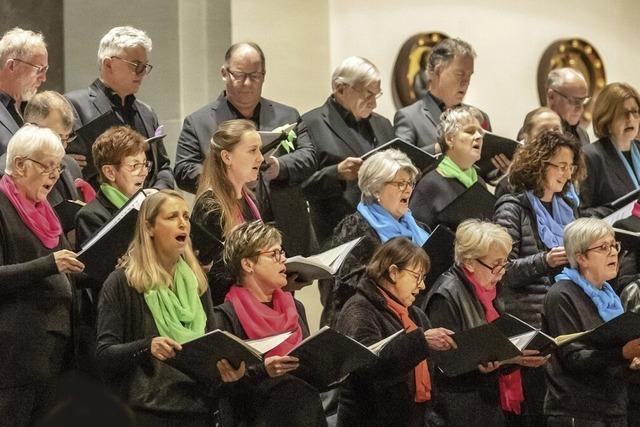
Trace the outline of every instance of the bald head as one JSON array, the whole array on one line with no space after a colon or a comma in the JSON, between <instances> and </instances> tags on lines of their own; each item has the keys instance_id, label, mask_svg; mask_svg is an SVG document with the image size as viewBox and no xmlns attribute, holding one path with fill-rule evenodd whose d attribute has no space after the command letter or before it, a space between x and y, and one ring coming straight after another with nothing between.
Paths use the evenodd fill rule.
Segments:
<instances>
[{"instance_id":1,"label":"bald head","mask_svg":"<svg viewBox=\"0 0 640 427\"><path fill-rule=\"evenodd\" d=\"M590 100L588 96L589 92L586 80L580 72L574 69L566 67L552 70L548 75L547 82L547 106L557 113L562 119L570 125L574 126L578 124L583 113L585 104Z\"/></svg>"},{"instance_id":2,"label":"bald head","mask_svg":"<svg viewBox=\"0 0 640 427\"><path fill-rule=\"evenodd\" d=\"M260 100L265 73L265 60L264 55L261 49L257 44L250 42L244 42L232 45L227 51L225 55L225 63L221 69L221 74L225 84L227 100L238 109L244 118L251 118L256 107Z\"/></svg>"}]
</instances>

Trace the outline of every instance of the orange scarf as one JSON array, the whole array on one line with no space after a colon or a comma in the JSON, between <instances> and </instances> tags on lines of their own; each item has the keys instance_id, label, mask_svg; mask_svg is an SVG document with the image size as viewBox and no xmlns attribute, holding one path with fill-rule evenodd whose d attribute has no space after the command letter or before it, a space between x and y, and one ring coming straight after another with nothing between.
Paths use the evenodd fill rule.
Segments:
<instances>
[{"instance_id":1,"label":"orange scarf","mask_svg":"<svg viewBox=\"0 0 640 427\"><path fill-rule=\"evenodd\" d=\"M415 394L414 401L419 403L427 401L431 399L431 383L430 376L426 359L418 364L414 369L416 390ZM418 328L416 325L410 318L407 307L404 306L391 298L383 290L382 294L386 300L387 306L400 320L406 332L411 332Z\"/></svg>"}]
</instances>

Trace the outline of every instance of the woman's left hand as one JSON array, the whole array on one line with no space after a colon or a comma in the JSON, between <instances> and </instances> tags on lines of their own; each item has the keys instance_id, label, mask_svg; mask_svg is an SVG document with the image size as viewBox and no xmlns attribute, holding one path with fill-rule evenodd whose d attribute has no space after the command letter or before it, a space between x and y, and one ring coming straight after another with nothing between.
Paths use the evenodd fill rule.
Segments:
<instances>
[{"instance_id":1,"label":"woman's left hand","mask_svg":"<svg viewBox=\"0 0 640 427\"><path fill-rule=\"evenodd\" d=\"M539 351L535 350L524 350L522 356L517 356L502 363L507 364L517 364L526 367L532 368L536 368L541 366L545 364L550 357L550 355L544 356L540 356Z\"/></svg>"},{"instance_id":2,"label":"woman's left hand","mask_svg":"<svg viewBox=\"0 0 640 427\"><path fill-rule=\"evenodd\" d=\"M491 158L491 161L495 168L499 170L502 174L506 174L507 173L511 163L511 160L503 154L501 153Z\"/></svg>"},{"instance_id":3,"label":"woman's left hand","mask_svg":"<svg viewBox=\"0 0 640 427\"><path fill-rule=\"evenodd\" d=\"M272 356L265 359L264 364L267 372L270 377L276 377L281 376L285 374L298 368L299 364L299 360L295 357L289 356Z\"/></svg>"},{"instance_id":4,"label":"woman's left hand","mask_svg":"<svg viewBox=\"0 0 640 427\"><path fill-rule=\"evenodd\" d=\"M298 274L296 273L292 273L291 275L287 275L287 285L282 289L285 291L289 292L293 292L301 289L308 285L308 284L312 282L308 282L298 281Z\"/></svg>"},{"instance_id":5,"label":"woman's left hand","mask_svg":"<svg viewBox=\"0 0 640 427\"><path fill-rule=\"evenodd\" d=\"M240 365L238 369L234 369L229 362L225 359L221 359L216 363L217 368L220 373L222 381L226 383L235 382L241 379L245 375L246 371L246 366L244 360Z\"/></svg>"},{"instance_id":6,"label":"woman's left hand","mask_svg":"<svg viewBox=\"0 0 640 427\"><path fill-rule=\"evenodd\" d=\"M457 349L457 345L451 335L454 335L454 332L445 328L434 328L423 332L428 345L431 350L442 351L453 349Z\"/></svg>"}]
</instances>

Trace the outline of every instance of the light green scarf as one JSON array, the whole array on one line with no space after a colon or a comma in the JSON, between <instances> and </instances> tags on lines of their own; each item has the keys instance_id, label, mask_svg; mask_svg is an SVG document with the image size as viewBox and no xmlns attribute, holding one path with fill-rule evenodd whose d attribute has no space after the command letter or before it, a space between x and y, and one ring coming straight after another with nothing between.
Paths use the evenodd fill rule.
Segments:
<instances>
[{"instance_id":1,"label":"light green scarf","mask_svg":"<svg viewBox=\"0 0 640 427\"><path fill-rule=\"evenodd\" d=\"M123 194L123 193L113 186L109 184L104 183L100 185L100 189L109 201L115 206L119 209L123 207L129 199L128 197Z\"/></svg>"},{"instance_id":2,"label":"light green scarf","mask_svg":"<svg viewBox=\"0 0 640 427\"><path fill-rule=\"evenodd\" d=\"M466 170L462 170L455 162L445 155L437 168L438 172L443 176L447 178L455 178L467 188L468 188L477 182L477 172L473 166Z\"/></svg>"},{"instance_id":3,"label":"light green scarf","mask_svg":"<svg viewBox=\"0 0 640 427\"><path fill-rule=\"evenodd\" d=\"M165 285L159 285L150 290L145 292L144 297L153 317L160 335L171 338L180 344L203 335L205 331L206 317L198 292L197 280L195 274L181 257L178 262L174 276L174 291Z\"/></svg>"}]
</instances>

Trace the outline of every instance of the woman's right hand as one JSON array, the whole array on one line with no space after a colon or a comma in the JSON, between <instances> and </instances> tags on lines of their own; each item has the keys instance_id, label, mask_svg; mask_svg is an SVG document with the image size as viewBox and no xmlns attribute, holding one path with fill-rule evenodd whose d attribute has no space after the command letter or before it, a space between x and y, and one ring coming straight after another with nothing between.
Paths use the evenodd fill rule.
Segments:
<instances>
[{"instance_id":1,"label":"woman's right hand","mask_svg":"<svg viewBox=\"0 0 640 427\"><path fill-rule=\"evenodd\" d=\"M489 362L483 363L478 365L478 369L479 369L481 373L486 374L490 373L496 370L500 367L500 362L496 361L492 361L494 362Z\"/></svg>"},{"instance_id":2,"label":"woman's right hand","mask_svg":"<svg viewBox=\"0 0 640 427\"><path fill-rule=\"evenodd\" d=\"M180 344L172 339L167 337L158 336L153 338L150 347L151 354L157 359L163 361L175 357L176 353L176 350L181 350L182 348Z\"/></svg>"},{"instance_id":3,"label":"woman's right hand","mask_svg":"<svg viewBox=\"0 0 640 427\"><path fill-rule=\"evenodd\" d=\"M241 379L245 375L246 371L246 366L244 360L240 365L238 369L234 369L229 362L225 359L221 359L216 363L217 368L220 373L222 381L226 383L235 382Z\"/></svg>"},{"instance_id":4,"label":"woman's right hand","mask_svg":"<svg viewBox=\"0 0 640 427\"><path fill-rule=\"evenodd\" d=\"M640 357L640 338L636 338L628 342L624 345L622 349L623 357L628 360L632 360L636 357Z\"/></svg>"},{"instance_id":5,"label":"woman's right hand","mask_svg":"<svg viewBox=\"0 0 640 427\"><path fill-rule=\"evenodd\" d=\"M84 264L77 259L77 254L69 250L64 249L58 251L54 253L54 257L57 268L59 273L67 273L80 272L84 270Z\"/></svg>"},{"instance_id":6,"label":"woman's right hand","mask_svg":"<svg viewBox=\"0 0 640 427\"><path fill-rule=\"evenodd\" d=\"M299 364L299 359L295 357L289 356L272 356L265 359L264 364L267 372L270 377L274 378L285 374L298 368Z\"/></svg>"},{"instance_id":7,"label":"woman's right hand","mask_svg":"<svg viewBox=\"0 0 640 427\"><path fill-rule=\"evenodd\" d=\"M546 255L546 262L549 267L554 268L564 265L568 264L568 259L565 250L563 246L559 246L551 249Z\"/></svg>"}]
</instances>

